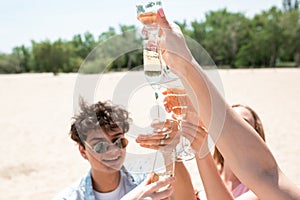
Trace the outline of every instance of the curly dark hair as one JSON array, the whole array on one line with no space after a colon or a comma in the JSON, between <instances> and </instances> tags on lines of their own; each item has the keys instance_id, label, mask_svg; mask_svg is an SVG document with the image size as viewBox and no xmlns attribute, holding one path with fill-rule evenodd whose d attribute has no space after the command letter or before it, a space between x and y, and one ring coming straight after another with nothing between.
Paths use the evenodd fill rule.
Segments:
<instances>
[{"instance_id":1,"label":"curly dark hair","mask_svg":"<svg viewBox=\"0 0 300 200\"><path fill-rule=\"evenodd\" d=\"M88 105L85 101L81 99L80 104L81 112L73 117L74 121L71 125L71 129L69 133L72 139L80 145L84 147L84 142L87 138L87 134L91 131L101 129L105 132L109 130L115 131L117 128L121 128L124 133L128 132L129 128L129 124L131 120L129 117L129 113L124 109L118 105L114 105L111 101L100 102L100 101L92 105Z\"/></svg>"}]
</instances>

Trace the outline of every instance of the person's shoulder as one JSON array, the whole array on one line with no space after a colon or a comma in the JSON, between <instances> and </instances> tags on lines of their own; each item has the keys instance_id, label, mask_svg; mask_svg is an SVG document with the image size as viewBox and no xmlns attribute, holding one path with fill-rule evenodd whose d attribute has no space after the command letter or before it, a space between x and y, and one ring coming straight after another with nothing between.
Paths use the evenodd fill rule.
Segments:
<instances>
[{"instance_id":1,"label":"person's shoulder","mask_svg":"<svg viewBox=\"0 0 300 200\"><path fill-rule=\"evenodd\" d=\"M52 200L83 200L94 199L92 187L90 177L90 175L88 174L83 177L56 195Z\"/></svg>"}]
</instances>

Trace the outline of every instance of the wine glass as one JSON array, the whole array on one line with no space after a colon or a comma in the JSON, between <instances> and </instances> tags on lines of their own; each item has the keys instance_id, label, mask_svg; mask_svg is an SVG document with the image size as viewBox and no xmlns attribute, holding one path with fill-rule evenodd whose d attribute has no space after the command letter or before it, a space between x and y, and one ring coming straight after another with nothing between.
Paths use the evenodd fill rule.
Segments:
<instances>
[{"instance_id":1,"label":"wine glass","mask_svg":"<svg viewBox=\"0 0 300 200\"><path fill-rule=\"evenodd\" d=\"M168 71L165 71L165 72L163 80L165 80L165 82L161 82L160 85L161 85L160 89L165 91L165 90L170 89L173 91L171 95L177 99L183 98L187 98L187 95L185 91L183 86L179 78L175 78L174 73L171 77L167 75L172 72ZM179 143L177 145L175 149L176 155L176 161L187 161L193 159L195 156L194 152L191 148L190 145L190 141L186 138L184 136L180 135ZM172 118L176 119L178 123L178 128L179 132L182 131L182 122L186 115L187 110L189 106L185 104L187 103L182 102L179 100L177 105L172 107L171 110Z\"/></svg>"},{"instance_id":2,"label":"wine glass","mask_svg":"<svg viewBox=\"0 0 300 200\"><path fill-rule=\"evenodd\" d=\"M175 169L175 152L174 150L170 151L166 151L162 150L160 151L156 151L159 152L155 158L154 165L153 163L153 168L151 174L151 181L152 183L164 178L171 177L175 176L174 175ZM168 185L159 190L163 190L166 188L170 186Z\"/></svg>"},{"instance_id":3,"label":"wine glass","mask_svg":"<svg viewBox=\"0 0 300 200\"><path fill-rule=\"evenodd\" d=\"M150 33L157 34L158 34L159 28L159 27L156 22L157 11L161 8L162 8L162 1L160 0L136 0L137 18L140 21L145 25L145 28L149 31L153 31Z\"/></svg>"},{"instance_id":4,"label":"wine glass","mask_svg":"<svg viewBox=\"0 0 300 200\"><path fill-rule=\"evenodd\" d=\"M144 25L143 34L144 37L143 42L144 49L143 50L144 73L145 77L155 91L155 96L157 108L158 107L158 103L159 87L158 83L162 77L162 72L160 56L159 41L159 35L158 37L159 27L156 22L156 18L157 12L162 6L161 0L137 0L136 3L137 15L137 19ZM160 118L159 108L157 109L157 118Z\"/></svg>"},{"instance_id":5,"label":"wine glass","mask_svg":"<svg viewBox=\"0 0 300 200\"><path fill-rule=\"evenodd\" d=\"M145 77L154 90L157 110L157 120L161 121L160 109L159 100L159 94L160 84L162 77L162 65L160 53L159 42L159 27L156 21L157 12L162 6L162 0L136 0L137 15L137 19L144 25L143 32L144 39L143 40L143 57L144 73ZM159 177L168 176L174 176L174 162L175 154L173 150L170 155L166 154L162 151L156 151L153 165L152 176L152 181L158 181ZM163 154L165 165L164 171L156 171L156 166L158 165L159 161L158 162L159 153Z\"/></svg>"},{"instance_id":6,"label":"wine glass","mask_svg":"<svg viewBox=\"0 0 300 200\"><path fill-rule=\"evenodd\" d=\"M159 46L159 27L156 21L157 12L162 6L162 0L136 0L137 15L137 19L143 23L144 27L145 36L144 43L143 58L144 62L144 73L147 80L153 88L155 92L156 103L158 107L159 90L165 87L166 88L173 87L175 83L181 82L177 76L171 72L167 66L162 58L161 52ZM180 141L176 148L176 157L181 160L189 160L194 158L194 154L189 149L189 141L180 135ZM181 130L181 123L184 116L184 112L180 112L183 114L174 114L174 116L179 123L179 130ZM157 112L158 119L160 120L159 108ZM179 87L183 88L181 83ZM182 106L182 110L185 110Z\"/></svg>"}]
</instances>

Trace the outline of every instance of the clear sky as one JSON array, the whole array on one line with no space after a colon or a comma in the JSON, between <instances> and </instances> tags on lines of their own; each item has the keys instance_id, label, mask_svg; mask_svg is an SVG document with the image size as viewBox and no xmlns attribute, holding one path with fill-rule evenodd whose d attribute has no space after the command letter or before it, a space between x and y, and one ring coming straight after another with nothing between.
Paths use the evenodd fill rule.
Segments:
<instances>
[{"instance_id":1,"label":"clear sky","mask_svg":"<svg viewBox=\"0 0 300 200\"><path fill-rule=\"evenodd\" d=\"M39 41L47 39L53 41L59 38L70 40L76 34L81 34L87 31L91 32L96 37L106 30L111 26L118 30L119 24L126 25L140 25L136 19L135 0L45 0L29 0L25 1L17 0L0 0L0 52L10 53L13 47L23 45L30 46L32 40ZM253 0L249 1L241 0L175 0L164 0L164 9L169 20L183 22L184 18L189 22L196 20L204 20L205 12L218 10L224 8L231 12L243 12L247 17L252 17L263 10L267 10L274 5L281 9L282 5L282 0Z\"/></svg>"}]
</instances>

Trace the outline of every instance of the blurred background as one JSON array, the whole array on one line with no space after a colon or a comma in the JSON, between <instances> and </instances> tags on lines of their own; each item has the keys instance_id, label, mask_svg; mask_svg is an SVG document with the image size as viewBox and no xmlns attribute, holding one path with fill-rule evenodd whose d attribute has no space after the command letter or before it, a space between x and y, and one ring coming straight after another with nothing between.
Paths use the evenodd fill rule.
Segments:
<instances>
[{"instance_id":1,"label":"blurred background","mask_svg":"<svg viewBox=\"0 0 300 200\"><path fill-rule=\"evenodd\" d=\"M0 3L0 28L0 73L52 72L56 74L62 72L77 72L80 65L92 49L112 36L120 34L127 39L136 40L134 35L127 34L128 31L141 26L136 18L135 1L99 1L91 0L86 2L78 1L55 1L42 2L31 0L24 3L15 0L9 1L2 1ZM165 0L163 5L169 19L176 22L182 29L185 35L190 37L202 45L213 59L218 67L229 68L299 67L300 47L299 0L267 0L262 2L257 0L250 3L243 1L236 2L230 1L204 1L196 2L192 0L187 0L183 2ZM109 67L111 71L125 71L141 64L142 62L141 51L137 51L134 55L129 56L125 55L114 61ZM88 69L86 73L96 73L96 69Z\"/></svg>"},{"instance_id":2,"label":"blurred background","mask_svg":"<svg viewBox=\"0 0 300 200\"><path fill-rule=\"evenodd\" d=\"M57 1L43 1L31 0L24 2L13 0L0 0L0 137L0 199L50 199L60 191L78 179L87 172L89 165L79 154L77 145L69 138L68 134L74 111L74 92L80 66L90 52L113 36L120 38L109 50L113 52L130 42L134 44L142 42L131 32L142 25L136 18L135 1L98 1L94 0L84 1L75 0ZM300 148L299 144L300 86L299 54L300 48L300 2L296 0L234 1L196 1L192 0L178 1L165 0L163 6L168 19L177 23L182 29L185 35L192 38L204 47L219 68L218 72L222 80L226 99L230 104L239 103L249 105L259 114L264 125L267 143L283 171L298 185L300 185L299 156ZM106 100L111 98L116 86L129 70L142 64L142 52L138 50L128 54L121 55L118 59L109 58L109 53L105 54L106 59L114 59L107 67L107 60L97 63L97 68L89 67L83 70L84 73L98 73L100 67L109 71L101 77L101 95L95 96L95 100ZM193 162L187 162L193 178L194 184L197 190L202 187L200 178Z\"/></svg>"}]
</instances>

